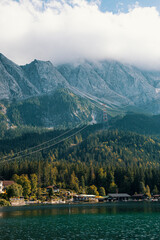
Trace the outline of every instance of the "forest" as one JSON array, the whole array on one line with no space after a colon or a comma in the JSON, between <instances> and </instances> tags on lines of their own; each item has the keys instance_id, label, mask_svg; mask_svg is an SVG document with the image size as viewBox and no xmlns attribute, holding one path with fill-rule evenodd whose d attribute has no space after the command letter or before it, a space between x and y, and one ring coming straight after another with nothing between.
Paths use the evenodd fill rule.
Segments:
<instances>
[{"instance_id":1,"label":"forest","mask_svg":"<svg viewBox=\"0 0 160 240\"><path fill-rule=\"evenodd\" d=\"M150 192L153 193L160 193L160 142L158 138L153 138L127 131L109 130L102 129L102 125L91 125L80 127L69 132L62 130L57 130L35 133L31 132L18 137L0 141L1 156L0 173L1 178L9 180L14 179L15 181L15 176L24 177L31 183L33 176L37 179L37 191L53 184L63 189L70 189L78 193L102 193L125 192L129 194ZM39 146L45 148L40 151L38 146L46 141L46 145ZM29 149L34 146L38 148ZM67 136L74 135L70 138Z\"/></svg>"}]
</instances>

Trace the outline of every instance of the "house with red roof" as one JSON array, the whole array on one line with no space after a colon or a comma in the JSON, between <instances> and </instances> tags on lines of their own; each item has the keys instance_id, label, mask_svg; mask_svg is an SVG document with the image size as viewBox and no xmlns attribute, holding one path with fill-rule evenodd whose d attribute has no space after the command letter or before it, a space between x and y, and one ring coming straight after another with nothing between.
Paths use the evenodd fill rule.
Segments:
<instances>
[{"instance_id":1,"label":"house with red roof","mask_svg":"<svg viewBox=\"0 0 160 240\"><path fill-rule=\"evenodd\" d=\"M11 185L15 183L14 181L8 180L3 180L5 181L0 181L0 193L4 193L6 188Z\"/></svg>"}]
</instances>

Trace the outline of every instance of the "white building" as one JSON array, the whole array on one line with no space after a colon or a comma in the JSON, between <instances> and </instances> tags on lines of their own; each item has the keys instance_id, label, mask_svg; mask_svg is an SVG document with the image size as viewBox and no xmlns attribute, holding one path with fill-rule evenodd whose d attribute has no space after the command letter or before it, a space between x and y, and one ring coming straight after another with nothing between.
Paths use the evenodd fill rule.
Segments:
<instances>
[{"instance_id":1,"label":"white building","mask_svg":"<svg viewBox=\"0 0 160 240\"><path fill-rule=\"evenodd\" d=\"M84 202L93 201L99 201L96 199L96 195L81 194L79 195L77 195L73 196L73 200L76 201L86 201Z\"/></svg>"},{"instance_id":2,"label":"white building","mask_svg":"<svg viewBox=\"0 0 160 240\"><path fill-rule=\"evenodd\" d=\"M3 193L3 181L0 181L0 193Z\"/></svg>"},{"instance_id":3,"label":"white building","mask_svg":"<svg viewBox=\"0 0 160 240\"><path fill-rule=\"evenodd\" d=\"M7 187L15 183L16 182L8 180L2 181L0 179L0 193L4 193Z\"/></svg>"}]
</instances>

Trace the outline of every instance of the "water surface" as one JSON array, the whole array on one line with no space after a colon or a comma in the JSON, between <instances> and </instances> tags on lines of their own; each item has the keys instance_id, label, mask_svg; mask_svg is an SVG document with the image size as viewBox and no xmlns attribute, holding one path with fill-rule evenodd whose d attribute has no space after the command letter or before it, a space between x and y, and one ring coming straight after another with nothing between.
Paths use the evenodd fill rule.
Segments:
<instances>
[{"instance_id":1,"label":"water surface","mask_svg":"<svg viewBox=\"0 0 160 240\"><path fill-rule=\"evenodd\" d=\"M61 240L70 240L74 239L79 240L91 239L95 240L99 239L100 240L106 239L113 240L127 240L131 239L136 240L142 239L153 240L160 240L160 203L153 203L139 202L137 203L110 203L104 204L64 205L27 206L23 207L14 207L0 208L0 240L32 240L37 239L41 240L45 239L50 240L50 239Z\"/></svg>"}]
</instances>

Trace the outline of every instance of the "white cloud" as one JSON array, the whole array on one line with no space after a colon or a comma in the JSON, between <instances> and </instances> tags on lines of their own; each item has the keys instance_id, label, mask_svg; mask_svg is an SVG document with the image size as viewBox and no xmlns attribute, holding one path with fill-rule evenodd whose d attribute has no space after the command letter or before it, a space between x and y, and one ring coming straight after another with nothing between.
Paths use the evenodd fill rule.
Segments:
<instances>
[{"instance_id":1,"label":"white cloud","mask_svg":"<svg viewBox=\"0 0 160 240\"><path fill-rule=\"evenodd\" d=\"M148 68L153 68L160 69L160 17L158 11L153 7L143 8L137 5L130 9L128 13L122 13L114 14L110 12L103 13L99 9L100 1L93 1L90 3L84 0L63 0L59 1L55 0L51 0L46 2L38 0L21 0L18 2L11 0L0 0L0 51L8 57L19 64L24 64L35 59L50 60L54 63L61 63L71 61L76 61L83 58L96 60L105 59L114 59L138 66Z\"/></svg>"}]
</instances>

